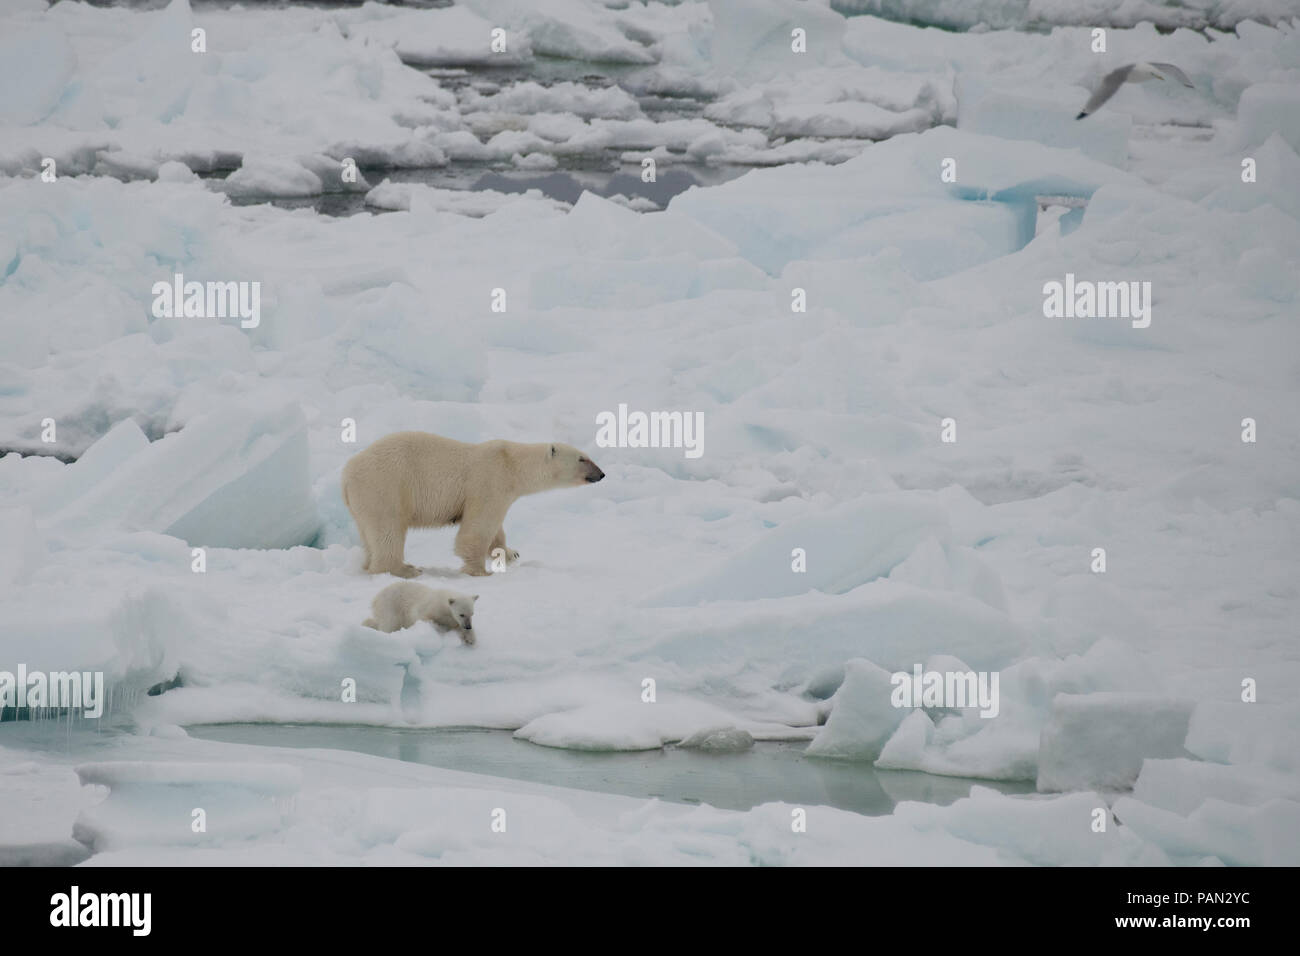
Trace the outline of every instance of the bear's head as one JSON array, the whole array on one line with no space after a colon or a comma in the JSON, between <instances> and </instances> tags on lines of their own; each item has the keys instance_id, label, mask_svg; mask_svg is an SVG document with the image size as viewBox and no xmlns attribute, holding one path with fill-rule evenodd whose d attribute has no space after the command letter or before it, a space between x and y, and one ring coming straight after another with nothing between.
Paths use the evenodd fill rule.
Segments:
<instances>
[{"instance_id":1,"label":"bear's head","mask_svg":"<svg viewBox=\"0 0 1300 956\"><path fill-rule=\"evenodd\" d=\"M475 603L479 595L452 594L447 599L448 608L462 631L472 631L472 617Z\"/></svg>"},{"instance_id":2,"label":"bear's head","mask_svg":"<svg viewBox=\"0 0 1300 956\"><path fill-rule=\"evenodd\" d=\"M605 477L604 472L585 454L575 447L559 443L554 443L549 446L548 464L550 476L556 487L575 486L598 482Z\"/></svg>"}]
</instances>

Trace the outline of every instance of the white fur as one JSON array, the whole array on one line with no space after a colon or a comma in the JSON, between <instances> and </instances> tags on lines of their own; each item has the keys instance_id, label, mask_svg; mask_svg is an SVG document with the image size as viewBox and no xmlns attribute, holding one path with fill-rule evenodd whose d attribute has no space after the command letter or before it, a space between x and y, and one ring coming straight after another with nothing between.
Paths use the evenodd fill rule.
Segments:
<instances>
[{"instance_id":1,"label":"white fur","mask_svg":"<svg viewBox=\"0 0 1300 956\"><path fill-rule=\"evenodd\" d=\"M427 620L435 626L441 634L456 629L465 644L475 644L476 637L471 620L478 595L469 595L446 589L434 589L412 582L404 581L392 584L380 591L372 601L373 616L362 624L387 633L409 627L421 620Z\"/></svg>"},{"instance_id":2,"label":"white fur","mask_svg":"<svg viewBox=\"0 0 1300 956\"><path fill-rule=\"evenodd\" d=\"M499 547L510 562L519 555L506 547L503 520L512 502L524 495L599 481L605 475L586 455L572 446L556 443L525 444L499 440L470 444L423 432L400 432L383 437L347 461L342 474L343 499L355 519L366 556L363 568L371 574L388 572L401 577L415 577L420 569L405 563L404 546L408 529L460 524L454 551L464 560L463 572L472 575L484 575L486 559Z\"/></svg>"}]
</instances>

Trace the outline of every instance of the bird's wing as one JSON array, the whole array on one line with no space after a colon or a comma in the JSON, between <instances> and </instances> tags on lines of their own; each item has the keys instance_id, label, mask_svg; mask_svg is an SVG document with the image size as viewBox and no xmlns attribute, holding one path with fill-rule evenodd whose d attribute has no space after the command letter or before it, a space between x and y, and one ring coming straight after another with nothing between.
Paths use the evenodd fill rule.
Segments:
<instances>
[{"instance_id":1,"label":"bird's wing","mask_svg":"<svg viewBox=\"0 0 1300 956\"><path fill-rule=\"evenodd\" d=\"M1107 74L1102 80L1099 86L1089 99L1082 109L1080 116L1091 114L1112 97L1128 77L1133 68L1132 64L1119 68Z\"/></svg>"},{"instance_id":2,"label":"bird's wing","mask_svg":"<svg viewBox=\"0 0 1300 956\"><path fill-rule=\"evenodd\" d=\"M1174 65L1169 63L1160 63L1152 62L1150 65L1161 71L1175 78L1185 86L1190 88L1194 88L1193 84L1185 73L1181 69Z\"/></svg>"}]
</instances>

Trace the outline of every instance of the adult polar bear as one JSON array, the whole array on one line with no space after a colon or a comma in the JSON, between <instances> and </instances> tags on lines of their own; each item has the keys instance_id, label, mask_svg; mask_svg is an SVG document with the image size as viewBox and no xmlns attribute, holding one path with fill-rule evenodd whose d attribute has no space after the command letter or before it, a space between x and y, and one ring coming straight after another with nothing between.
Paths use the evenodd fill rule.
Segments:
<instances>
[{"instance_id":1,"label":"adult polar bear","mask_svg":"<svg viewBox=\"0 0 1300 956\"><path fill-rule=\"evenodd\" d=\"M530 444L499 440L469 444L422 431L391 433L349 459L342 472L342 496L356 523L366 555L364 569L371 574L388 573L407 578L419 575L419 569L405 562L404 548L407 529L459 525L454 552L464 560L463 572L472 575L490 574L484 563L495 548L507 549L503 521L510 505L522 495L601 481L605 474L583 453L570 445L555 443ZM508 560L517 559L518 553L506 550Z\"/></svg>"}]
</instances>

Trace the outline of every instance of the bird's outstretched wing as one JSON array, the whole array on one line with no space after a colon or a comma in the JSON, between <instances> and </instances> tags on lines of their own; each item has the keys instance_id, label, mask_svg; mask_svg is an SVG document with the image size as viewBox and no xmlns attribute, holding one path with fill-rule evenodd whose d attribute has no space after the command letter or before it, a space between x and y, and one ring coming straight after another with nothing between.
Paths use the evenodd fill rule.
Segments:
<instances>
[{"instance_id":1,"label":"bird's outstretched wing","mask_svg":"<svg viewBox=\"0 0 1300 956\"><path fill-rule=\"evenodd\" d=\"M1099 86L1086 103L1076 119L1081 119L1094 112L1115 94L1121 85L1125 82L1133 68L1132 64L1119 68L1105 75Z\"/></svg>"},{"instance_id":2,"label":"bird's outstretched wing","mask_svg":"<svg viewBox=\"0 0 1300 956\"><path fill-rule=\"evenodd\" d=\"M1164 73L1171 76L1181 82L1185 87L1194 88L1193 84L1185 73L1179 68L1173 64L1152 62L1150 65Z\"/></svg>"}]
</instances>

